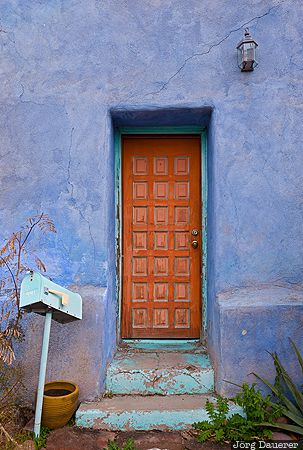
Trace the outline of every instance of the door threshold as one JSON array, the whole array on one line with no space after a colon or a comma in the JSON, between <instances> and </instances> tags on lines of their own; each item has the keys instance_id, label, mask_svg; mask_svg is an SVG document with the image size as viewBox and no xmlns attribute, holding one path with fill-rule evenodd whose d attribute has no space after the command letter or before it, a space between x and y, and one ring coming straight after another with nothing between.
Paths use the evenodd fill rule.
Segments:
<instances>
[{"instance_id":1,"label":"door threshold","mask_svg":"<svg viewBox=\"0 0 303 450\"><path fill-rule=\"evenodd\" d=\"M177 351L194 352L196 351L206 353L206 348L204 347L199 339L122 339L120 343L120 348L130 349L129 350L133 349L152 352L153 351Z\"/></svg>"}]
</instances>

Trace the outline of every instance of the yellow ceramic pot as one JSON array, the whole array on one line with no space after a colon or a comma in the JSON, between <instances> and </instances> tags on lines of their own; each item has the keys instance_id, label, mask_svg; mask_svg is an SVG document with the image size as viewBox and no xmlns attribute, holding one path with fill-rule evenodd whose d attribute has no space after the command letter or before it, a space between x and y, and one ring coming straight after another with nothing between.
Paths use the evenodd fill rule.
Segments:
<instances>
[{"instance_id":1,"label":"yellow ceramic pot","mask_svg":"<svg viewBox=\"0 0 303 450\"><path fill-rule=\"evenodd\" d=\"M42 419L42 425L51 429L54 429L62 427L66 425L73 415L78 405L79 387L74 383L67 381L53 381L45 384L43 400Z\"/></svg>"}]
</instances>

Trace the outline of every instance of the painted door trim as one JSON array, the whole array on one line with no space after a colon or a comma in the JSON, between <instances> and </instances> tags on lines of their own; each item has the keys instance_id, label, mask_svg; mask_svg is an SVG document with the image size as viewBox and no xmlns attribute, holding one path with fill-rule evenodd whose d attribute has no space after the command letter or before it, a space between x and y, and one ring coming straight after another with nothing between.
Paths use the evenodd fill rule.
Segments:
<instances>
[{"instance_id":1,"label":"painted door trim","mask_svg":"<svg viewBox=\"0 0 303 450\"><path fill-rule=\"evenodd\" d=\"M115 128L114 133L115 169L115 219L116 217L115 230L116 276L116 291L118 307L117 335L119 342L121 338L121 316L122 294L121 288L122 268L122 259L121 255L122 243L122 165L121 163L122 142L121 135L126 134L196 134L201 136L201 162L202 190L201 194L202 202L202 215L201 219L202 227L202 237L203 241L202 250L202 290L201 294L202 310L202 319L200 340L205 340L207 329L207 230L207 202L208 198L207 141L207 137L206 128L184 126L176 127L148 127L144 128L128 127Z\"/></svg>"}]
</instances>

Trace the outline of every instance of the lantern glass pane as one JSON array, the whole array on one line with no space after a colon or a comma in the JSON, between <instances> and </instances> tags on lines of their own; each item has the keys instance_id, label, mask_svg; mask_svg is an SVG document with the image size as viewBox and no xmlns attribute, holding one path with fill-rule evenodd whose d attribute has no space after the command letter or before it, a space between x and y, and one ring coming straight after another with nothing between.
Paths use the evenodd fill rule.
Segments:
<instances>
[{"instance_id":1,"label":"lantern glass pane","mask_svg":"<svg viewBox=\"0 0 303 450\"><path fill-rule=\"evenodd\" d=\"M255 46L254 55L254 59L255 63L254 66L255 68L258 64L258 48L259 47Z\"/></svg>"},{"instance_id":2,"label":"lantern glass pane","mask_svg":"<svg viewBox=\"0 0 303 450\"><path fill-rule=\"evenodd\" d=\"M238 51L237 50L238 61L238 67L242 68L243 52L243 45L242 45L237 49Z\"/></svg>"},{"instance_id":3,"label":"lantern glass pane","mask_svg":"<svg viewBox=\"0 0 303 450\"><path fill-rule=\"evenodd\" d=\"M243 48L244 46L243 57L243 61L248 62L254 61L255 59L255 47L254 43L244 43Z\"/></svg>"}]
</instances>

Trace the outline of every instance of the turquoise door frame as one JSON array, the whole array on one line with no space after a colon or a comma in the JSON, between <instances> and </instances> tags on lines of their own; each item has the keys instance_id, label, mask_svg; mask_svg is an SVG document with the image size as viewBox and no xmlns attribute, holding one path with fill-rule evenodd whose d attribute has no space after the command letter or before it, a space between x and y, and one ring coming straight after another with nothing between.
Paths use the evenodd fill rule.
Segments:
<instances>
[{"instance_id":1,"label":"turquoise door frame","mask_svg":"<svg viewBox=\"0 0 303 450\"><path fill-rule=\"evenodd\" d=\"M208 189L207 152L207 137L206 128L194 126L179 126L177 127L150 127L144 128L126 127L116 128L114 135L115 157L115 200L116 222L116 234L115 238L116 248L116 287L118 306L118 311L117 334L119 341L121 335L120 331L121 315L122 293L121 287L122 267L122 259L121 255L122 243L122 168L121 162L122 156L122 143L121 136L127 134L183 134L196 134L201 136L201 168L202 182L201 186L202 192L202 218L201 216L203 242L202 249L202 289L201 293L202 313L201 334L200 339L204 340L206 336L207 320L207 211Z\"/></svg>"}]
</instances>

